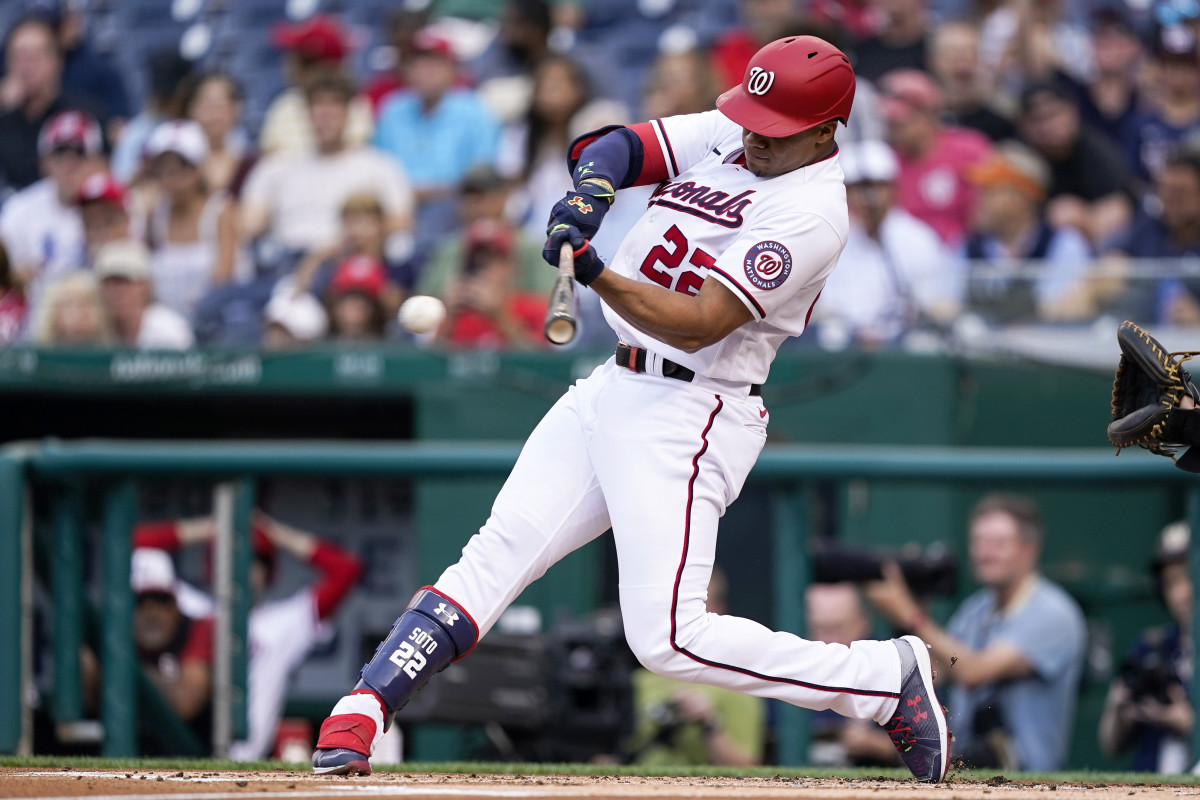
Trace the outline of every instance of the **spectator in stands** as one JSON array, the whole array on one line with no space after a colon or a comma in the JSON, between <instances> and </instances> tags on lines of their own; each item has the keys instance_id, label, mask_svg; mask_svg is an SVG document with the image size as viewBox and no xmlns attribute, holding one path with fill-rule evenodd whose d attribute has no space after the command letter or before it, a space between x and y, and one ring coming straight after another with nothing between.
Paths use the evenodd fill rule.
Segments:
<instances>
[{"instance_id":1,"label":"spectator in stands","mask_svg":"<svg viewBox=\"0 0 1200 800\"><path fill-rule=\"evenodd\" d=\"M509 226L505 213L510 204L511 188L491 166L481 166L470 171L461 181L456 205L459 219L459 230L444 240L421 270L416 285L416 293L441 296L458 277L466 261L466 230L471 224L486 220L494 221ZM544 236L533 236L520 228L512 228L514 254L517 266L514 288L520 291L548 296L554 282L554 273L547 270L541 256Z\"/></svg>"},{"instance_id":2,"label":"spectator in stands","mask_svg":"<svg viewBox=\"0 0 1200 800\"><path fill-rule=\"evenodd\" d=\"M119 346L149 349L187 349L193 345L193 336L186 319L173 309L154 301L151 283L151 256L144 244L130 240L120 240L105 244L98 249L93 264L93 269L100 282L101 296L115 332Z\"/></svg>"},{"instance_id":3,"label":"spectator in stands","mask_svg":"<svg viewBox=\"0 0 1200 800\"><path fill-rule=\"evenodd\" d=\"M525 349L544 346L542 331L548 300L547 294L522 291L515 286L518 273L513 229L505 223L495 220L479 220L471 225L466 232L462 263L457 275L447 284L441 296L447 308L447 315L438 332L437 340L454 347L484 349Z\"/></svg>"},{"instance_id":4,"label":"spectator in stands","mask_svg":"<svg viewBox=\"0 0 1200 800\"><path fill-rule=\"evenodd\" d=\"M76 202L79 207L83 225L85 246L89 262L93 258L98 249L109 242L140 238L141 231L132 226L126 191L108 172L93 172L81 181L76 197Z\"/></svg>"},{"instance_id":5,"label":"spectator in stands","mask_svg":"<svg viewBox=\"0 0 1200 800\"><path fill-rule=\"evenodd\" d=\"M945 125L939 118L944 105L942 93L926 73L915 70L900 70L884 76L880 83L881 103L887 126L887 140L896 152L900 166L897 183L899 205L909 213L931 226L948 246L958 246L964 238L975 199L975 190L966 177L967 169L989 157L991 146L986 137L976 131Z\"/></svg>"},{"instance_id":6,"label":"spectator in stands","mask_svg":"<svg viewBox=\"0 0 1200 800\"><path fill-rule=\"evenodd\" d=\"M1189 696L1193 672L1191 644L1194 590L1188 564L1190 530L1186 522L1178 521L1162 529L1151 568L1158 596L1172 618L1168 624L1143 630L1132 645L1109 689L1099 727L1099 741L1106 755L1115 758L1132 747L1134 751L1131 769L1169 774L1186 773L1193 762L1189 759L1189 744L1194 731L1195 712Z\"/></svg>"},{"instance_id":7,"label":"spectator in stands","mask_svg":"<svg viewBox=\"0 0 1200 800\"><path fill-rule=\"evenodd\" d=\"M496 35L485 51L468 65L468 71L478 79L480 97L497 118L505 122L517 119L527 110L533 93L534 73L541 61L552 54L548 43L552 24L550 7L546 0L507 0L503 6Z\"/></svg>"},{"instance_id":8,"label":"spectator in stands","mask_svg":"<svg viewBox=\"0 0 1200 800\"><path fill-rule=\"evenodd\" d=\"M37 306L30 307L33 318L32 340L36 344L43 346L80 347L107 346L114 342L112 326L101 298L97 281L91 272L77 271L68 274L49 284Z\"/></svg>"},{"instance_id":9,"label":"spectator in stands","mask_svg":"<svg viewBox=\"0 0 1200 800\"><path fill-rule=\"evenodd\" d=\"M62 55L57 43L56 33L43 17L31 16L18 21L9 31L4 41L5 73L0 82L0 188L22 189L39 180L38 136L45 123L57 113L73 109L87 111L104 123L106 118L95 113L93 107L86 100L65 95L62 85Z\"/></svg>"},{"instance_id":10,"label":"spectator in stands","mask_svg":"<svg viewBox=\"0 0 1200 800\"><path fill-rule=\"evenodd\" d=\"M1051 227L1072 227L1085 233L1094 247L1101 247L1129 224L1132 214L1131 194L1132 188L1128 170L1120 156L1101 138L1084 126L1069 91L1059 83L1051 81L1031 84L1022 93L1018 126L1022 139L1047 161L1051 174L1048 192L1047 219Z\"/></svg>"},{"instance_id":11,"label":"spectator in stands","mask_svg":"<svg viewBox=\"0 0 1200 800\"><path fill-rule=\"evenodd\" d=\"M1128 121L1123 143L1126 161L1138 178L1147 185L1159 172L1168 156L1184 142L1200 133L1200 51L1194 29L1184 26L1162 27L1156 34L1153 49L1152 78L1142 106Z\"/></svg>"},{"instance_id":12,"label":"spectator in stands","mask_svg":"<svg viewBox=\"0 0 1200 800\"><path fill-rule=\"evenodd\" d=\"M991 93L979 61L979 32L976 26L967 22L955 21L940 24L932 33L929 45L929 70L940 86L944 100L943 121L956 126L977 130L994 142L1016 137L1016 128L1011 120L991 107Z\"/></svg>"},{"instance_id":13,"label":"spectator in stands","mask_svg":"<svg viewBox=\"0 0 1200 800\"><path fill-rule=\"evenodd\" d=\"M31 307L37 305L44 287L50 282L85 265L84 229L76 198L85 177L102 166L102 134L98 123L90 116L78 111L64 111L50 118L39 135L38 149L43 179L16 193L0 209L0 240L9 251L14 277L26 288Z\"/></svg>"},{"instance_id":14,"label":"spectator in stands","mask_svg":"<svg viewBox=\"0 0 1200 800\"><path fill-rule=\"evenodd\" d=\"M922 70L927 64L926 39L932 22L928 8L928 0L888 0L883 5L878 27L874 34L861 42L853 49L856 57L855 72L858 78L876 82L887 73L902 70Z\"/></svg>"},{"instance_id":15,"label":"spectator in stands","mask_svg":"<svg viewBox=\"0 0 1200 800\"><path fill-rule=\"evenodd\" d=\"M637 669L633 675L634 731L623 746L623 760L640 765L674 766L691 765L753 766L762 762L765 736L766 703L760 698L702 684L690 684L657 675L645 669ZM706 609L711 614L728 614L728 581L719 565L714 567L708 590ZM626 624L637 624L632 620L626 620Z\"/></svg>"},{"instance_id":16,"label":"spectator in stands","mask_svg":"<svg viewBox=\"0 0 1200 800\"><path fill-rule=\"evenodd\" d=\"M1119 151L1132 152L1125 143L1136 115L1143 103L1140 85L1144 70L1144 50L1141 38L1126 13L1118 7L1107 7L1094 10L1092 17L1093 54L1095 73L1085 81L1076 80L1067 71L1056 67L1052 76L1071 88L1083 125L1104 138Z\"/></svg>"},{"instance_id":17,"label":"spectator in stands","mask_svg":"<svg viewBox=\"0 0 1200 800\"><path fill-rule=\"evenodd\" d=\"M279 25L272 33L274 43L284 51L283 68L288 87L275 99L267 110L260 133L259 148L263 154L306 153L319 146L308 110L305 87L317 76L342 70L344 60L350 49L347 33L334 17L317 13L300 23ZM373 123L370 105L365 98L353 94L348 103L348 115L343 131L343 144L350 150L370 141Z\"/></svg>"},{"instance_id":18,"label":"spectator in stands","mask_svg":"<svg viewBox=\"0 0 1200 800\"><path fill-rule=\"evenodd\" d=\"M568 57L552 55L542 60L535 69L532 103L524 119L503 129L496 165L503 176L521 181L523 201L529 206L525 227L531 235L538 236L545 232L547 209L573 186L569 172L563 169L563 155L575 138L605 125L625 123L630 112L619 103L595 98L581 66Z\"/></svg>"},{"instance_id":19,"label":"spectator in stands","mask_svg":"<svg viewBox=\"0 0 1200 800\"><path fill-rule=\"evenodd\" d=\"M230 757L239 760L256 760L270 757L291 676L313 647L332 634L327 624L362 574L364 564L358 557L326 540L256 511L252 522L253 552L249 585L255 601L248 620L249 658L247 696L248 737L231 745ZM142 524L134 531L134 545L170 551L193 543L210 542L215 534L211 519L204 518ZM263 594L271 585L277 572L277 553L281 551L317 570L319 579L283 599L263 601Z\"/></svg>"},{"instance_id":20,"label":"spectator in stands","mask_svg":"<svg viewBox=\"0 0 1200 800\"><path fill-rule=\"evenodd\" d=\"M334 253L314 252L301 261L294 276L294 287L302 292L312 288L321 295L330 283L339 264L351 257L360 256L382 265L384 270L384 284L380 292L385 317L389 319L396 313L404 299L413 289L416 279L414 265L411 259L400 260L392 257L388 252L384 210L378 196L371 194L359 194L348 197L341 210L342 234L338 249Z\"/></svg>"},{"instance_id":21,"label":"spectator in stands","mask_svg":"<svg viewBox=\"0 0 1200 800\"><path fill-rule=\"evenodd\" d=\"M1026 82L1046 79L1054 69L1065 72L1077 81L1087 83L1093 76L1092 42L1087 29L1073 18L1067 3L1062 0L1005 0L996 5L984 19L981 28L981 59L990 83L1002 97L1014 98Z\"/></svg>"},{"instance_id":22,"label":"spectator in stands","mask_svg":"<svg viewBox=\"0 0 1200 800\"><path fill-rule=\"evenodd\" d=\"M1038 319L1080 319L1088 314L1078 303L1092 251L1084 234L1068 226L1051 228L1044 212L1049 173L1045 163L1033 152L1016 142L1001 143L990 160L971 169L968 176L980 191L963 253L967 260L967 309L993 324L1029 323Z\"/></svg>"},{"instance_id":23,"label":"spectator in stands","mask_svg":"<svg viewBox=\"0 0 1200 800\"><path fill-rule=\"evenodd\" d=\"M453 198L455 188L464 175L474 166L493 163L499 126L473 91L456 87L459 71L457 58L449 42L426 30L416 36L408 70L409 88L395 94L381 107L375 139L377 146L397 159L411 178L417 192L416 247L419 254L425 254L438 239L453 229L455 212Z\"/></svg>"},{"instance_id":24,"label":"spectator in stands","mask_svg":"<svg viewBox=\"0 0 1200 800\"><path fill-rule=\"evenodd\" d=\"M265 350L289 350L309 345L323 340L328 332L329 324L327 313L319 300L308 292L297 292L290 286L283 286L272 295L263 312L262 345Z\"/></svg>"},{"instance_id":25,"label":"spectator in stands","mask_svg":"<svg viewBox=\"0 0 1200 800\"><path fill-rule=\"evenodd\" d=\"M1126 234L1115 240L1096 269L1097 278L1089 283L1093 313L1110 312L1125 318L1149 324L1200 325L1200 283L1193 278L1182 282L1163 272L1165 262L1156 260L1200 257L1200 151L1189 148L1171 154L1154 183L1158 213L1142 210ZM1143 265L1129 259L1149 259Z\"/></svg>"},{"instance_id":26,"label":"spectator in stands","mask_svg":"<svg viewBox=\"0 0 1200 800\"><path fill-rule=\"evenodd\" d=\"M211 740L212 669L213 657L213 619L191 619L180 610L175 593L176 575L170 556L161 550L139 547L133 551L130 580L135 597L133 620L134 642L142 671L180 718L188 723L201 742ZM93 652L85 644L81 654L81 676L86 707L93 710L98 709L100 697L100 665ZM164 754L162 744L154 733L153 722L143 715L140 720L139 749L144 754Z\"/></svg>"},{"instance_id":27,"label":"spectator in stands","mask_svg":"<svg viewBox=\"0 0 1200 800\"><path fill-rule=\"evenodd\" d=\"M268 155L258 162L247 178L241 200L241 230L248 242L265 235L285 253L275 269L289 273L305 254L336 249L340 242L340 210L349 196L367 191L379 197L386 211L386 228L389 234L410 228L413 196L405 171L385 154L371 147L346 145L344 134L355 92L352 83L339 73L319 73L306 87L312 128L316 137L316 149L308 153L287 153ZM270 267L260 261L260 271Z\"/></svg>"},{"instance_id":28,"label":"spectator in stands","mask_svg":"<svg viewBox=\"0 0 1200 800\"><path fill-rule=\"evenodd\" d=\"M367 80L363 93L370 103L373 112L377 115L384 101L392 94L407 87L407 64L413 50L413 40L417 33L428 25L430 20L430 9L426 7L410 8L403 4L388 15L386 26L390 64L386 69Z\"/></svg>"},{"instance_id":29,"label":"spectator in stands","mask_svg":"<svg viewBox=\"0 0 1200 800\"><path fill-rule=\"evenodd\" d=\"M898 763L897 752L889 737L877 726L868 721L850 719L828 710L813 714L809 763L822 766L863 766L868 765L891 766ZM804 605L806 619L805 634L808 640L849 646L856 641L872 638L871 619L864 608L858 588L852 583L811 584L805 592Z\"/></svg>"},{"instance_id":30,"label":"spectator in stands","mask_svg":"<svg viewBox=\"0 0 1200 800\"><path fill-rule=\"evenodd\" d=\"M935 327L950 321L958 310L961 293L961 279L948 250L931 227L896 206L897 159L888 144L877 142L849 142L840 151L851 221L849 236L838 268L829 276L814 312L819 342L828 349L839 349L849 343L864 347L875 347L895 341L913 327Z\"/></svg>"},{"instance_id":31,"label":"spectator in stands","mask_svg":"<svg viewBox=\"0 0 1200 800\"><path fill-rule=\"evenodd\" d=\"M680 52L662 52L654 61L647 74L642 97L642 114L645 118L652 119L680 114L699 113L713 109L716 98L719 94L713 70L703 50L694 48Z\"/></svg>"},{"instance_id":32,"label":"spectator in stands","mask_svg":"<svg viewBox=\"0 0 1200 800\"><path fill-rule=\"evenodd\" d=\"M944 629L929 619L913 597L897 564L886 564L883 580L866 585L866 596L895 627L917 634L929 645L939 675L952 683L949 717L955 720L952 756L962 758L968 766L1043 771L1061 769L1066 761L1085 644L1085 621L1077 604L1066 592L1040 575L1036 568L1043 540L1043 525L1038 508L1030 499L997 493L978 500L969 515L968 547L972 573L982 588L964 600Z\"/></svg>"},{"instance_id":33,"label":"spectator in stands","mask_svg":"<svg viewBox=\"0 0 1200 800\"><path fill-rule=\"evenodd\" d=\"M64 92L71 96L87 99L94 107L105 126L109 140L116 142L123 134L123 126L133 115L133 108L121 74L111 62L92 49L86 38L86 16L83 5L73 0L26 0L31 15L43 18L52 26L56 33L58 47L63 56L62 84Z\"/></svg>"},{"instance_id":34,"label":"spectator in stands","mask_svg":"<svg viewBox=\"0 0 1200 800\"><path fill-rule=\"evenodd\" d=\"M738 0L738 14L741 24L721 35L712 46L710 53L719 92L741 83L750 60L762 46L791 32L791 28L797 24L797 3L793 0Z\"/></svg>"},{"instance_id":35,"label":"spectator in stands","mask_svg":"<svg viewBox=\"0 0 1200 800\"><path fill-rule=\"evenodd\" d=\"M154 130L162 123L182 116L181 92L192 74L193 63L179 55L176 49L172 48L153 53L148 57L146 67L149 78L148 94L143 108L123 127L121 135L114 146L111 161L111 171L116 179L127 185L134 181L140 167L145 146Z\"/></svg>"},{"instance_id":36,"label":"spectator in stands","mask_svg":"<svg viewBox=\"0 0 1200 800\"><path fill-rule=\"evenodd\" d=\"M226 193L210 190L200 169L207 158L207 140L199 124L189 120L173 120L160 124L146 144L147 175L156 183L153 204L144 209L142 221L136 226L143 231L152 254L151 271L154 294L158 301L186 318L191 318L196 304L212 287L250 278L248 260L238 246L235 209Z\"/></svg>"},{"instance_id":37,"label":"spectator in stands","mask_svg":"<svg viewBox=\"0 0 1200 800\"><path fill-rule=\"evenodd\" d=\"M199 124L204 133L207 146L207 156L200 167L206 184L212 192L226 192L233 198L239 197L245 179L257 157L241 125L243 102L242 88L233 77L223 73L213 72L199 76L184 88L183 107L185 116Z\"/></svg>"},{"instance_id":38,"label":"spectator in stands","mask_svg":"<svg viewBox=\"0 0 1200 800\"><path fill-rule=\"evenodd\" d=\"M359 342L378 341L383 339L389 315L382 300L389 278L380 260L367 255L355 255L342 260L334 272L327 290L327 302L332 338L344 342Z\"/></svg>"},{"instance_id":39,"label":"spectator in stands","mask_svg":"<svg viewBox=\"0 0 1200 800\"><path fill-rule=\"evenodd\" d=\"M28 308L24 291L15 279L7 251L0 241L0 346L15 344L23 336Z\"/></svg>"}]
</instances>

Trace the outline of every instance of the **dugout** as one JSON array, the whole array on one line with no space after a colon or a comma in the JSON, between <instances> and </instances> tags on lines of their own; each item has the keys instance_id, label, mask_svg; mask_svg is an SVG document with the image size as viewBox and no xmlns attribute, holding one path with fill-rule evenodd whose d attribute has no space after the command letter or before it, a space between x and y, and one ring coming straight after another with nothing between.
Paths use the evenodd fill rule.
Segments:
<instances>
[{"instance_id":1,"label":"dugout","mask_svg":"<svg viewBox=\"0 0 1200 800\"><path fill-rule=\"evenodd\" d=\"M404 349L324 349L284 354L229 352L150 353L39 351L19 348L0 352L0 397L4 397L3 441L93 437L179 440L302 439L519 442L566 385L601 361L605 353L440 355ZM1111 373L1015 362L887 353L828 353L797 349L780 355L764 393L774 443L1081 447L1102 446ZM272 481L271 498L296 524L361 547L374 568L343 615L359 621L358 630L342 630L337 647L312 659L299 673L291 698L291 711L320 717L363 659L360 650L382 635L413 586L433 579L487 514L500 477L430 477L410 481L309 478ZM1080 600L1093 630L1070 765L1108 766L1095 745L1095 726L1110 670L1139 628L1162 619L1145 568L1158 527L1184 513L1180 484L1164 482L1111 492L1075 485L1054 488L1013 484L1042 502L1047 524L1045 571ZM961 557L964 511L985 487L852 481L816 485L807 506L811 530L880 548L948 539ZM778 624L771 601L770 491L752 480L724 522L720 557L730 576L733 611ZM539 608L545 621L582 616L613 596L614 587L605 546L596 543L564 560L518 601ZM209 496L204 481L172 480L144 484L139 511L146 516L200 510ZM467 756L481 736L467 727L424 724L411 741L413 759ZM41 516L35 535L44 535L46 520Z\"/></svg>"}]
</instances>

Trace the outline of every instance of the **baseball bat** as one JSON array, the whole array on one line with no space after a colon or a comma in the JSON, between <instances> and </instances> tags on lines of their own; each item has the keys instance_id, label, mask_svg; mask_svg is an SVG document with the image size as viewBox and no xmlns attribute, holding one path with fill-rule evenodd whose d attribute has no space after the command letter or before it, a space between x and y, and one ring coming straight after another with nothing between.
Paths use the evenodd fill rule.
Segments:
<instances>
[{"instance_id":1,"label":"baseball bat","mask_svg":"<svg viewBox=\"0 0 1200 800\"><path fill-rule=\"evenodd\" d=\"M573 250L570 242L563 242L560 251L560 259L558 276L551 294L544 325L544 335L547 340L556 345L565 345L573 339L576 333L575 304L575 287Z\"/></svg>"}]
</instances>

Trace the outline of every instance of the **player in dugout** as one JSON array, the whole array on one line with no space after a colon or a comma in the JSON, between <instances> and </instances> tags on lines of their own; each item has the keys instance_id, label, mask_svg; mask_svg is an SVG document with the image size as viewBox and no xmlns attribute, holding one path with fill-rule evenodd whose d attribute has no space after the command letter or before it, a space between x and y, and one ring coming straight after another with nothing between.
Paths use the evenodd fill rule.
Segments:
<instances>
[{"instance_id":1,"label":"player in dugout","mask_svg":"<svg viewBox=\"0 0 1200 800\"><path fill-rule=\"evenodd\" d=\"M419 591L321 729L312 767L322 774L370 773L369 757L394 715L432 675L469 652L519 593L563 556L612 529L618 554L620 602L627 641L644 667L666 677L716 686L881 724L918 780L940 782L948 767L949 731L934 689L928 647L917 637L827 645L769 629L752 620L705 611L719 518L738 495L765 442L768 412L760 393L779 345L804 331L810 312L847 239L848 212L835 132L849 117L855 89L854 71L844 53L817 37L795 36L769 43L752 58L742 82L719 97L716 110L597 130L574 141L568 152L574 187L551 211L545 255L555 265L564 242L574 249L574 278L597 294L620 342L613 357L571 388L532 431L484 526L436 583ZM658 185L645 211L606 266L589 243L620 188Z\"/></svg>"},{"instance_id":2,"label":"player in dugout","mask_svg":"<svg viewBox=\"0 0 1200 800\"><path fill-rule=\"evenodd\" d=\"M253 553L250 581L254 603L248 619L249 657L247 695L248 737L231 745L230 757L236 760L256 760L271 757L291 675L314 647L329 635L328 623L363 572L363 563L357 556L311 533L296 528L258 511L252 519ZM173 551L191 544L211 542L216 531L211 517L140 523L133 532L134 547ZM266 601L260 599L275 578L278 550L288 554L317 570L321 578L285 597ZM212 600L195 588L177 580L176 595L189 612L202 617L212 612Z\"/></svg>"}]
</instances>

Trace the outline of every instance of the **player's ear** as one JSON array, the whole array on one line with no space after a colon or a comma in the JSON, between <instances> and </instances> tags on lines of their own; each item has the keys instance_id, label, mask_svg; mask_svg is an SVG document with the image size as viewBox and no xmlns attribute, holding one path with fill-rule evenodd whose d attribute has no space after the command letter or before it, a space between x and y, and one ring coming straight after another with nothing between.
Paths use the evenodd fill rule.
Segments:
<instances>
[{"instance_id":1,"label":"player's ear","mask_svg":"<svg viewBox=\"0 0 1200 800\"><path fill-rule=\"evenodd\" d=\"M817 134L816 143L823 144L833 138L836 132L837 126L837 120L832 120L817 126Z\"/></svg>"}]
</instances>

